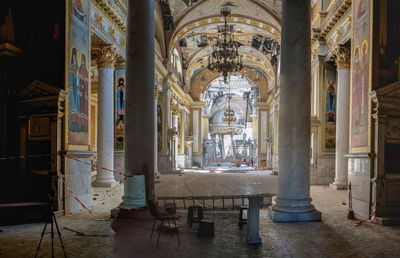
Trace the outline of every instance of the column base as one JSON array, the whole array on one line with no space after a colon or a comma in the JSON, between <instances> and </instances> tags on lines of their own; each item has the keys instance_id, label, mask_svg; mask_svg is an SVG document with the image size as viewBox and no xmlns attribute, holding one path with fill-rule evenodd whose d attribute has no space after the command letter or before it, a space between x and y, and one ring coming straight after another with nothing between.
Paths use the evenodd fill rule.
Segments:
<instances>
[{"instance_id":1,"label":"column base","mask_svg":"<svg viewBox=\"0 0 400 258\"><path fill-rule=\"evenodd\" d=\"M348 185L347 184L343 184L335 183L336 182L329 184L329 187L335 190L346 190L348 189Z\"/></svg>"},{"instance_id":2,"label":"column base","mask_svg":"<svg viewBox=\"0 0 400 258\"><path fill-rule=\"evenodd\" d=\"M112 180L113 181L103 181L105 182L99 181L101 182L96 181L92 182L92 187L98 187L111 188L117 185L118 183L116 181Z\"/></svg>"},{"instance_id":3,"label":"column base","mask_svg":"<svg viewBox=\"0 0 400 258\"><path fill-rule=\"evenodd\" d=\"M145 207L147 206L146 200L145 181L145 176L143 175L133 175L135 176L125 178L124 187L124 194L122 198L123 202L121 206L122 209L130 210Z\"/></svg>"},{"instance_id":4,"label":"column base","mask_svg":"<svg viewBox=\"0 0 400 258\"><path fill-rule=\"evenodd\" d=\"M322 213L317 210L310 211L308 212L289 212L275 211L271 206L269 209L269 214L271 218L274 222L304 222L321 221L321 214Z\"/></svg>"},{"instance_id":5,"label":"column base","mask_svg":"<svg viewBox=\"0 0 400 258\"><path fill-rule=\"evenodd\" d=\"M249 239L251 238L247 238L247 243L251 245L257 245L262 244L262 241L260 237L252 237L254 238Z\"/></svg>"},{"instance_id":6,"label":"column base","mask_svg":"<svg viewBox=\"0 0 400 258\"><path fill-rule=\"evenodd\" d=\"M271 173L271 175L278 175L279 173L279 171L277 170L272 170Z\"/></svg>"}]
</instances>

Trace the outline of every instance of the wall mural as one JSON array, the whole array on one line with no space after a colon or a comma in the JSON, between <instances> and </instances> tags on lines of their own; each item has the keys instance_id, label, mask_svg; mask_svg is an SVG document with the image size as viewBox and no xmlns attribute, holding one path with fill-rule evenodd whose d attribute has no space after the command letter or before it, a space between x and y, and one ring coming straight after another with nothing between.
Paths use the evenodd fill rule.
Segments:
<instances>
[{"instance_id":1,"label":"wall mural","mask_svg":"<svg viewBox=\"0 0 400 258\"><path fill-rule=\"evenodd\" d=\"M353 61L352 68L351 105L351 114L350 145L353 150L362 148L365 149L368 147L369 143L368 135L369 107L368 93L370 88L370 73L369 69L371 48L370 43L370 0L355 0L353 8L353 42L352 47Z\"/></svg>"},{"instance_id":2,"label":"wall mural","mask_svg":"<svg viewBox=\"0 0 400 258\"><path fill-rule=\"evenodd\" d=\"M325 145L326 149L335 148L336 138L336 86L336 82L333 75L329 76L327 76L326 99L326 118L325 141Z\"/></svg>"},{"instance_id":3,"label":"wall mural","mask_svg":"<svg viewBox=\"0 0 400 258\"><path fill-rule=\"evenodd\" d=\"M89 0L71 0L69 3L69 41L67 44L69 49L68 62L68 85L67 87L69 91L68 96L68 144L73 145L88 145L88 133L89 99L89 74L88 69L90 60L89 49Z\"/></svg>"},{"instance_id":4,"label":"wall mural","mask_svg":"<svg viewBox=\"0 0 400 258\"><path fill-rule=\"evenodd\" d=\"M115 126L115 148L121 150L123 149L124 145L124 141L125 135L124 131L125 125L125 70L117 69L119 70L115 70Z\"/></svg>"}]
</instances>

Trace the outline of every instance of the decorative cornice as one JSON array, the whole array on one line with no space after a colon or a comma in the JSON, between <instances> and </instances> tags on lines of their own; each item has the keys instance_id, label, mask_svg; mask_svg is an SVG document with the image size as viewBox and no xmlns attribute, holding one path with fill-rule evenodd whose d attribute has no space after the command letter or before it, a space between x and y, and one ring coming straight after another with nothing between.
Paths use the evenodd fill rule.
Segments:
<instances>
[{"instance_id":1,"label":"decorative cornice","mask_svg":"<svg viewBox=\"0 0 400 258\"><path fill-rule=\"evenodd\" d=\"M321 34L324 38L325 37L341 18L346 11L351 7L352 1L353 0L345 0L341 1L337 1L331 7L323 25L321 27Z\"/></svg>"},{"instance_id":2,"label":"decorative cornice","mask_svg":"<svg viewBox=\"0 0 400 258\"><path fill-rule=\"evenodd\" d=\"M350 50L349 48L342 45L338 45L335 52L336 56L335 60L337 65L337 68L340 69L349 69L350 67L351 56L350 55Z\"/></svg>"},{"instance_id":3,"label":"decorative cornice","mask_svg":"<svg viewBox=\"0 0 400 258\"><path fill-rule=\"evenodd\" d=\"M106 46L99 48L96 52L96 59L98 67L99 68L113 68L117 59L116 60L116 55L115 48L111 45L106 45Z\"/></svg>"},{"instance_id":4,"label":"decorative cornice","mask_svg":"<svg viewBox=\"0 0 400 258\"><path fill-rule=\"evenodd\" d=\"M114 23L122 32L126 32L126 14L127 10L122 1L118 1L119 6L116 5L116 1L104 0L92 0L92 2L96 4L103 12L107 14Z\"/></svg>"}]
</instances>

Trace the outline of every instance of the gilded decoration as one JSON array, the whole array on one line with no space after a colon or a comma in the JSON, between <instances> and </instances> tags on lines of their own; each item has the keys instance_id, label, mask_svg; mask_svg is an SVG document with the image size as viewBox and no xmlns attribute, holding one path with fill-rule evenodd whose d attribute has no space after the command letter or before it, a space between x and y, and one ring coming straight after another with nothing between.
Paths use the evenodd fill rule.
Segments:
<instances>
[{"instance_id":1,"label":"gilded decoration","mask_svg":"<svg viewBox=\"0 0 400 258\"><path fill-rule=\"evenodd\" d=\"M112 45L108 45L97 49L96 54L96 59L98 66L98 68L113 68L115 64L116 60L116 54L115 49Z\"/></svg>"},{"instance_id":2,"label":"gilded decoration","mask_svg":"<svg viewBox=\"0 0 400 258\"><path fill-rule=\"evenodd\" d=\"M350 54L350 50L348 47L342 46L338 46L336 50L336 62L338 69L349 69L350 67L350 63L351 59Z\"/></svg>"},{"instance_id":3,"label":"gilded decoration","mask_svg":"<svg viewBox=\"0 0 400 258\"><path fill-rule=\"evenodd\" d=\"M179 110L179 104L174 102L174 100L173 102L171 98L171 102L170 107L172 115L178 115L179 113L180 108Z\"/></svg>"}]
</instances>

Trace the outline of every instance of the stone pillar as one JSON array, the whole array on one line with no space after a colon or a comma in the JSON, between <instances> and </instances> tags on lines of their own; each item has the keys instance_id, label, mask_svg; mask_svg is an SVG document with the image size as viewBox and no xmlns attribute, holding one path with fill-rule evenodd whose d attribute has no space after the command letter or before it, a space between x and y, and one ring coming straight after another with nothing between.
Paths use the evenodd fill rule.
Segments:
<instances>
[{"instance_id":1,"label":"stone pillar","mask_svg":"<svg viewBox=\"0 0 400 258\"><path fill-rule=\"evenodd\" d=\"M158 143L157 120L158 119L154 119L154 125L156 129L154 131L154 173L155 183L159 183L160 181L160 174L158 170ZM159 90L157 86L155 86L154 97L154 117L157 118L158 114L157 113L158 99L160 95L161 91L162 90Z\"/></svg>"},{"instance_id":2,"label":"stone pillar","mask_svg":"<svg viewBox=\"0 0 400 258\"><path fill-rule=\"evenodd\" d=\"M172 165L173 171L179 170L178 169L178 133L179 135L178 128L178 116L178 111L177 109L173 109L172 112L172 127L170 133L171 131L171 155Z\"/></svg>"},{"instance_id":3,"label":"stone pillar","mask_svg":"<svg viewBox=\"0 0 400 258\"><path fill-rule=\"evenodd\" d=\"M257 127L258 129L257 122L257 115L252 115L250 116L252 120L252 136L251 136L253 141L257 139L258 134Z\"/></svg>"},{"instance_id":4,"label":"stone pillar","mask_svg":"<svg viewBox=\"0 0 400 258\"><path fill-rule=\"evenodd\" d=\"M273 108L273 113L274 117L273 121L274 125L273 126L273 158L272 171L274 174L278 174L279 170L279 123L279 104L275 104Z\"/></svg>"},{"instance_id":5,"label":"stone pillar","mask_svg":"<svg viewBox=\"0 0 400 258\"><path fill-rule=\"evenodd\" d=\"M208 115L204 115L202 116L203 120L203 139L206 140L208 139L209 131L209 120L210 116Z\"/></svg>"},{"instance_id":6,"label":"stone pillar","mask_svg":"<svg viewBox=\"0 0 400 258\"><path fill-rule=\"evenodd\" d=\"M91 184L96 187L111 187L117 184L114 178L114 173L100 168L114 169L114 97L114 65L116 60L115 56L116 56L115 52L112 46L104 46L97 50L97 61L99 77L98 80L98 106L97 129L97 166L98 164L96 180Z\"/></svg>"},{"instance_id":7,"label":"stone pillar","mask_svg":"<svg viewBox=\"0 0 400 258\"><path fill-rule=\"evenodd\" d=\"M272 208L271 216L274 222L302 221L316 221L321 219L321 213L317 211L311 203L310 192L310 130L311 124L310 120L311 108L311 49L310 0L282 0L282 36L281 61L280 108L279 126L280 130L279 139L279 166L278 193L275 204Z\"/></svg>"},{"instance_id":8,"label":"stone pillar","mask_svg":"<svg viewBox=\"0 0 400 258\"><path fill-rule=\"evenodd\" d=\"M154 82L155 74L154 17L154 1L132 0L128 0L127 38L126 63L126 83L125 148L125 171L133 177L127 177L124 183L124 191L122 207L125 209L135 209L141 207L146 206L146 199L154 199L154 179L155 139Z\"/></svg>"},{"instance_id":9,"label":"stone pillar","mask_svg":"<svg viewBox=\"0 0 400 258\"><path fill-rule=\"evenodd\" d=\"M263 197L261 196L249 196L249 205L247 217L248 222L247 233L247 240L249 244L261 244L261 239L259 233L260 208L261 208L263 201Z\"/></svg>"},{"instance_id":10,"label":"stone pillar","mask_svg":"<svg viewBox=\"0 0 400 258\"><path fill-rule=\"evenodd\" d=\"M335 172L335 180L330 186L337 190L343 190L347 189L348 181L348 159L343 155L347 155L349 151L349 124L350 102L350 52L348 48L343 46L338 46L336 55L337 71L337 100L336 123L336 149Z\"/></svg>"},{"instance_id":11,"label":"stone pillar","mask_svg":"<svg viewBox=\"0 0 400 258\"><path fill-rule=\"evenodd\" d=\"M258 139L257 161L258 159L257 166L259 168L263 168L267 167L267 148L268 126L268 114L269 112L267 103L263 102L258 102L254 105L257 110L258 115L258 119L257 124L258 128L257 133L258 131L257 141Z\"/></svg>"},{"instance_id":12,"label":"stone pillar","mask_svg":"<svg viewBox=\"0 0 400 258\"><path fill-rule=\"evenodd\" d=\"M203 140L202 133L202 110L205 106L205 102L195 101L197 102L193 102L190 108L191 110L191 121L192 137L193 141L192 148L193 156L192 154L193 165L196 166L201 167L202 165L202 138Z\"/></svg>"}]
</instances>

